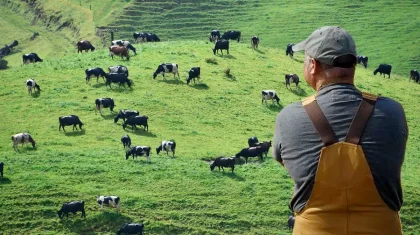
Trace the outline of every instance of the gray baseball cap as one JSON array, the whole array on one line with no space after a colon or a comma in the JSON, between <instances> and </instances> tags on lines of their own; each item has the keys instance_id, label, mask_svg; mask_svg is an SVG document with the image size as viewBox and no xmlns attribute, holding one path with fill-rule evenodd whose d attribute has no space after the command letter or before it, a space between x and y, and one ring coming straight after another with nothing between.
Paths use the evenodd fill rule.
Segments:
<instances>
[{"instance_id":1,"label":"gray baseball cap","mask_svg":"<svg viewBox=\"0 0 420 235\"><path fill-rule=\"evenodd\" d=\"M335 59L341 56L346 55L352 55L357 59L356 47L353 38L343 29L337 26L325 26L316 30L305 40L293 46L292 49L294 51L298 51L305 50L308 55L317 60L325 64L332 65Z\"/></svg>"}]
</instances>

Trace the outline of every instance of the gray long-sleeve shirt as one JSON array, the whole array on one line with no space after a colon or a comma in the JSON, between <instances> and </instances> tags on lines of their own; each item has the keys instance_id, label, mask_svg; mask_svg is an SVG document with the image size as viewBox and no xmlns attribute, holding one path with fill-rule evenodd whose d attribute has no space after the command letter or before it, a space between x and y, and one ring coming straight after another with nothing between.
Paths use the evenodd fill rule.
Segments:
<instances>
[{"instance_id":1,"label":"gray long-sleeve shirt","mask_svg":"<svg viewBox=\"0 0 420 235\"><path fill-rule=\"evenodd\" d=\"M408 130L404 110L399 103L389 98L379 97L361 138L360 142L373 176L375 185L382 199L392 210L399 211L403 202L400 175L405 153ZM290 207L293 211L298 212L303 209L307 202L313 188L320 152L324 146L319 135L300 102L296 102L285 107L278 115L275 127L273 146L273 154L275 158L283 162L295 184L293 197L290 203ZM321 88L317 94L317 102L340 141L344 141L352 120L362 99L361 92L352 85L348 84L333 84Z\"/></svg>"}]
</instances>

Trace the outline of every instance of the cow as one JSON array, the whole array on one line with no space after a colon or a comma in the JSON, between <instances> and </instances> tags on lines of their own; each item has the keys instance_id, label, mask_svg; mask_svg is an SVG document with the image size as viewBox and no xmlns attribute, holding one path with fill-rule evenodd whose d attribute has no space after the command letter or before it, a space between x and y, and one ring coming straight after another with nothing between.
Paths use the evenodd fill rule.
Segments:
<instances>
[{"instance_id":1,"label":"cow","mask_svg":"<svg viewBox=\"0 0 420 235\"><path fill-rule=\"evenodd\" d=\"M64 203L59 211L56 212L61 220L66 214L68 220L68 214L72 212L74 216L76 213L76 212L80 211L82 212L81 217L84 218L82 217L86 218L84 206L84 202L83 200L81 201L73 201L68 203Z\"/></svg>"},{"instance_id":2,"label":"cow","mask_svg":"<svg viewBox=\"0 0 420 235\"><path fill-rule=\"evenodd\" d=\"M159 154L161 150L162 151L166 151L166 152L168 156L168 152L172 152L173 157L174 157L176 146L176 142L172 140L171 141L167 141L165 140L161 142L161 143L156 149L157 154Z\"/></svg>"},{"instance_id":3,"label":"cow","mask_svg":"<svg viewBox=\"0 0 420 235\"><path fill-rule=\"evenodd\" d=\"M65 133L65 131L64 127L73 125L73 132L75 127L77 131L78 130L76 125L79 125L80 130L82 130L82 125L84 125L80 120L78 116L76 115L71 115L67 116L60 116L59 119L59 132L61 128L62 128Z\"/></svg>"},{"instance_id":4,"label":"cow","mask_svg":"<svg viewBox=\"0 0 420 235\"><path fill-rule=\"evenodd\" d=\"M357 55L357 62L358 64L362 64L366 69L368 65L368 57L366 56L361 55Z\"/></svg>"},{"instance_id":5,"label":"cow","mask_svg":"<svg viewBox=\"0 0 420 235\"><path fill-rule=\"evenodd\" d=\"M121 117L125 123L126 118L130 117L131 116L138 116L139 114L139 112L138 111L130 110L120 110L116 117L114 119L114 123L118 122L118 121Z\"/></svg>"},{"instance_id":6,"label":"cow","mask_svg":"<svg viewBox=\"0 0 420 235\"><path fill-rule=\"evenodd\" d=\"M259 42L259 38L257 36L253 36L252 38L251 36L251 47L254 49L258 49Z\"/></svg>"},{"instance_id":7,"label":"cow","mask_svg":"<svg viewBox=\"0 0 420 235\"><path fill-rule=\"evenodd\" d=\"M162 63L164 64L160 64L156 70L153 75L153 79L155 79L158 74L162 73L163 79L165 79L165 73L174 73L174 79L177 74L179 79L178 64L174 63Z\"/></svg>"},{"instance_id":8,"label":"cow","mask_svg":"<svg viewBox=\"0 0 420 235\"><path fill-rule=\"evenodd\" d=\"M103 207L104 205L107 206L111 207L116 208L118 214L120 211L120 198L117 196L98 196L97 198L97 202L101 208L101 210L105 209Z\"/></svg>"},{"instance_id":9,"label":"cow","mask_svg":"<svg viewBox=\"0 0 420 235\"><path fill-rule=\"evenodd\" d=\"M158 42L162 41L160 39L156 34L152 33L146 33L147 39L148 41L153 42Z\"/></svg>"},{"instance_id":10,"label":"cow","mask_svg":"<svg viewBox=\"0 0 420 235\"><path fill-rule=\"evenodd\" d=\"M240 158L241 156L245 158L247 164L248 157L255 157L259 156L261 161L262 159L263 161L263 154L264 150L261 146L258 146L254 147L244 148L234 156L236 157L234 158Z\"/></svg>"},{"instance_id":11,"label":"cow","mask_svg":"<svg viewBox=\"0 0 420 235\"><path fill-rule=\"evenodd\" d=\"M293 215L290 215L288 219L288 229L290 230L294 228L295 218Z\"/></svg>"},{"instance_id":12,"label":"cow","mask_svg":"<svg viewBox=\"0 0 420 235\"><path fill-rule=\"evenodd\" d=\"M211 34L210 32L210 36L209 38L210 42L214 42L218 41L221 37L220 36L220 32L217 30L212 30Z\"/></svg>"},{"instance_id":13,"label":"cow","mask_svg":"<svg viewBox=\"0 0 420 235\"><path fill-rule=\"evenodd\" d=\"M256 145L259 141L257 137L256 136L252 136L254 137L250 137L248 140L248 144L250 148L251 147L257 146Z\"/></svg>"},{"instance_id":14,"label":"cow","mask_svg":"<svg viewBox=\"0 0 420 235\"><path fill-rule=\"evenodd\" d=\"M420 75L418 71L416 70L411 70L410 73L410 77L409 81L412 80L418 83L420 80Z\"/></svg>"},{"instance_id":15,"label":"cow","mask_svg":"<svg viewBox=\"0 0 420 235\"><path fill-rule=\"evenodd\" d=\"M124 135L121 139L121 143L122 141L123 147L124 149L132 147L131 146L131 139L127 133L126 135Z\"/></svg>"},{"instance_id":16,"label":"cow","mask_svg":"<svg viewBox=\"0 0 420 235\"><path fill-rule=\"evenodd\" d=\"M147 37L145 33L143 32L135 32L134 34L133 32L133 36L136 43L139 42L147 42Z\"/></svg>"},{"instance_id":17,"label":"cow","mask_svg":"<svg viewBox=\"0 0 420 235\"><path fill-rule=\"evenodd\" d=\"M274 100L276 100L277 104L280 106L279 102L280 100L278 96L274 90L263 90L262 93L262 104L265 100L266 106L267 104L267 100L272 100L274 105Z\"/></svg>"},{"instance_id":18,"label":"cow","mask_svg":"<svg viewBox=\"0 0 420 235\"><path fill-rule=\"evenodd\" d=\"M106 82L105 84L109 86L111 89L111 83L119 83L119 88L122 84L126 89L125 84L126 82L129 88L130 87L131 87L132 82L124 75L126 74L112 73L108 73L110 74L106 74Z\"/></svg>"},{"instance_id":19,"label":"cow","mask_svg":"<svg viewBox=\"0 0 420 235\"><path fill-rule=\"evenodd\" d=\"M22 56L23 62L23 64L26 64L39 62L43 62L43 60L35 53L28 53L30 54L25 54Z\"/></svg>"},{"instance_id":20,"label":"cow","mask_svg":"<svg viewBox=\"0 0 420 235\"><path fill-rule=\"evenodd\" d=\"M223 55L223 50L227 50L227 54L229 54L229 41L227 40L220 40L216 42L214 47L213 50L212 48L214 55L218 54L218 50L220 50L222 55Z\"/></svg>"},{"instance_id":21,"label":"cow","mask_svg":"<svg viewBox=\"0 0 420 235\"><path fill-rule=\"evenodd\" d=\"M115 40L111 42L111 45L114 45L123 46L130 50L134 52L135 56L136 54L136 48L131 45L129 41L125 40Z\"/></svg>"},{"instance_id":22,"label":"cow","mask_svg":"<svg viewBox=\"0 0 420 235\"><path fill-rule=\"evenodd\" d=\"M150 157L151 147L147 146L135 146L131 148L126 152L126 160L128 159L131 154L133 159L133 161L135 156L145 156L148 162L149 160L150 162Z\"/></svg>"},{"instance_id":23,"label":"cow","mask_svg":"<svg viewBox=\"0 0 420 235\"><path fill-rule=\"evenodd\" d=\"M86 52L88 52L90 49L92 53L95 49L95 48L89 41L83 40L78 42L77 43L78 52L82 53L83 49Z\"/></svg>"},{"instance_id":24,"label":"cow","mask_svg":"<svg viewBox=\"0 0 420 235\"><path fill-rule=\"evenodd\" d=\"M388 76L388 78L390 78L391 70L392 70L392 66L387 64L380 64L378 68L374 71L374 75L375 75L379 72L381 76L383 74L385 78L385 74L389 75Z\"/></svg>"},{"instance_id":25,"label":"cow","mask_svg":"<svg viewBox=\"0 0 420 235\"><path fill-rule=\"evenodd\" d=\"M262 141L264 142L260 142L255 145L255 147L259 146L261 147L263 152L266 158L268 153L268 152L271 146L272 146L272 142L270 141Z\"/></svg>"},{"instance_id":26,"label":"cow","mask_svg":"<svg viewBox=\"0 0 420 235\"><path fill-rule=\"evenodd\" d=\"M3 174L4 164L3 162L0 162L0 178L3 178Z\"/></svg>"},{"instance_id":27,"label":"cow","mask_svg":"<svg viewBox=\"0 0 420 235\"><path fill-rule=\"evenodd\" d=\"M28 94L31 95L32 93L32 89L34 89L36 93L37 92L39 93L41 91L40 86L36 83L34 79L31 78L26 81L26 85L28 90Z\"/></svg>"},{"instance_id":28,"label":"cow","mask_svg":"<svg viewBox=\"0 0 420 235\"><path fill-rule=\"evenodd\" d=\"M127 125L131 125L133 130L134 128L137 129L136 125L144 126L144 130L148 131L148 117L146 116L131 116L127 118L128 119L124 121L123 125L123 129L125 129Z\"/></svg>"},{"instance_id":29,"label":"cow","mask_svg":"<svg viewBox=\"0 0 420 235\"><path fill-rule=\"evenodd\" d=\"M189 70L189 75L187 79L187 84L188 86L192 79L193 79L195 85L195 81L196 77L199 83L200 75L200 67L194 67Z\"/></svg>"},{"instance_id":30,"label":"cow","mask_svg":"<svg viewBox=\"0 0 420 235\"><path fill-rule=\"evenodd\" d=\"M286 88L290 88L290 84L293 83L295 83L297 88L299 83L299 78L297 74L286 74L285 76L285 80Z\"/></svg>"},{"instance_id":31,"label":"cow","mask_svg":"<svg viewBox=\"0 0 420 235\"><path fill-rule=\"evenodd\" d=\"M216 166L219 168L219 172L220 172L220 168L221 166L223 171L224 171L224 167L230 167L232 172L233 173L235 166L235 158L231 157L221 157L223 156L216 158L215 160L210 166L211 171L213 171Z\"/></svg>"},{"instance_id":32,"label":"cow","mask_svg":"<svg viewBox=\"0 0 420 235\"><path fill-rule=\"evenodd\" d=\"M102 68L98 67L94 68L89 68L85 70L86 78L86 84L89 83L90 85L90 81L91 77L96 77L97 79L97 84L98 82L99 77L102 77L104 79L106 77L106 73L105 72Z\"/></svg>"},{"instance_id":33,"label":"cow","mask_svg":"<svg viewBox=\"0 0 420 235\"><path fill-rule=\"evenodd\" d=\"M286 57L288 54L290 58L294 58L293 57L294 52L292 48L294 45L293 43L289 43L286 48Z\"/></svg>"},{"instance_id":34,"label":"cow","mask_svg":"<svg viewBox=\"0 0 420 235\"><path fill-rule=\"evenodd\" d=\"M113 98L99 98L95 100L95 115L97 110L99 110L100 114L102 115L102 111L101 113L102 108L110 108L111 112L113 112L113 109L115 106Z\"/></svg>"},{"instance_id":35,"label":"cow","mask_svg":"<svg viewBox=\"0 0 420 235\"><path fill-rule=\"evenodd\" d=\"M127 67L122 65L117 65L119 66L112 66L108 67L109 74L110 73L115 73L124 74L127 78L129 75L128 69Z\"/></svg>"},{"instance_id":36,"label":"cow","mask_svg":"<svg viewBox=\"0 0 420 235\"><path fill-rule=\"evenodd\" d=\"M136 234L143 235L144 224L126 223L117 231L117 235L126 234Z\"/></svg>"},{"instance_id":37,"label":"cow","mask_svg":"<svg viewBox=\"0 0 420 235\"><path fill-rule=\"evenodd\" d=\"M117 46L110 46L109 49L109 53L113 60L114 55L115 55L121 56L122 60L125 56L127 60L128 61L130 57L129 55L129 52L127 48L123 46L121 46L115 45Z\"/></svg>"},{"instance_id":38,"label":"cow","mask_svg":"<svg viewBox=\"0 0 420 235\"><path fill-rule=\"evenodd\" d=\"M33 148L36 148L36 143L32 137L29 133L20 133L13 135L11 138L13 145L14 150L17 151L18 144L21 143L23 148L23 144L26 143L26 147L27 147L29 142L31 143Z\"/></svg>"},{"instance_id":39,"label":"cow","mask_svg":"<svg viewBox=\"0 0 420 235\"><path fill-rule=\"evenodd\" d=\"M229 40L229 39L236 40L239 42L240 41L241 33L240 31L229 31L225 32L222 36L222 39Z\"/></svg>"}]
</instances>

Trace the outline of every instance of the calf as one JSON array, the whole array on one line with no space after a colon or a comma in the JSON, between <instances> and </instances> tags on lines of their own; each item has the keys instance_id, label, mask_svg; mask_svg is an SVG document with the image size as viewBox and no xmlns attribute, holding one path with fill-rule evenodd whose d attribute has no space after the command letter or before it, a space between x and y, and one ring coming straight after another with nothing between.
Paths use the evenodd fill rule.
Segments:
<instances>
[{"instance_id":1,"label":"calf","mask_svg":"<svg viewBox=\"0 0 420 235\"><path fill-rule=\"evenodd\" d=\"M0 177L3 178L3 174L4 164L3 162L0 162Z\"/></svg>"},{"instance_id":2,"label":"calf","mask_svg":"<svg viewBox=\"0 0 420 235\"><path fill-rule=\"evenodd\" d=\"M257 36L253 36L251 39L251 47L254 49L258 49L259 42L259 38Z\"/></svg>"},{"instance_id":3,"label":"calf","mask_svg":"<svg viewBox=\"0 0 420 235\"><path fill-rule=\"evenodd\" d=\"M219 168L219 172L221 166L223 171L224 171L224 167L230 167L233 173L235 165L235 158L231 157L219 157L215 159L215 160L210 166L211 171L213 171L216 166Z\"/></svg>"},{"instance_id":4,"label":"calf","mask_svg":"<svg viewBox=\"0 0 420 235\"><path fill-rule=\"evenodd\" d=\"M256 145L259 141L257 137L253 136L254 137L250 137L248 140L248 143L249 147L253 147L256 146Z\"/></svg>"},{"instance_id":5,"label":"calf","mask_svg":"<svg viewBox=\"0 0 420 235\"><path fill-rule=\"evenodd\" d=\"M121 117L125 123L126 118L130 117L131 116L138 116L139 114L139 112L138 111L128 110L120 110L118 114L114 119L114 123L116 123Z\"/></svg>"},{"instance_id":6,"label":"calf","mask_svg":"<svg viewBox=\"0 0 420 235\"><path fill-rule=\"evenodd\" d=\"M293 83L295 83L297 88L299 82L299 78L297 74L286 74L285 77L286 88L290 88L290 84Z\"/></svg>"},{"instance_id":7,"label":"calf","mask_svg":"<svg viewBox=\"0 0 420 235\"><path fill-rule=\"evenodd\" d=\"M255 157L259 156L261 161L262 159L263 161L263 155L264 149L260 146L255 146L257 147L244 148L238 153L235 156L235 158L244 157L247 163L248 158L251 157Z\"/></svg>"},{"instance_id":8,"label":"calf","mask_svg":"<svg viewBox=\"0 0 420 235\"><path fill-rule=\"evenodd\" d=\"M98 79L100 76L104 79L106 76L106 74L102 68L97 67L95 68L90 68L85 70L86 78L86 83L90 83L91 76L92 77L96 77L98 83Z\"/></svg>"},{"instance_id":9,"label":"calf","mask_svg":"<svg viewBox=\"0 0 420 235\"><path fill-rule=\"evenodd\" d=\"M229 40L229 39L236 40L239 42L240 41L241 33L240 31L229 31L225 32L222 36L222 39Z\"/></svg>"},{"instance_id":10,"label":"calf","mask_svg":"<svg viewBox=\"0 0 420 235\"><path fill-rule=\"evenodd\" d=\"M129 75L128 68L122 65L118 65L120 66L112 66L108 67L109 74L110 73L115 73L124 74L127 78Z\"/></svg>"},{"instance_id":11,"label":"calf","mask_svg":"<svg viewBox=\"0 0 420 235\"><path fill-rule=\"evenodd\" d=\"M62 128L65 133L65 131L64 127L73 125L73 132L75 127L77 131L78 130L76 125L79 125L80 130L82 130L82 125L84 125L80 120L78 116L76 115L71 115L67 116L60 116L59 119L59 132L61 128Z\"/></svg>"},{"instance_id":12,"label":"calf","mask_svg":"<svg viewBox=\"0 0 420 235\"><path fill-rule=\"evenodd\" d=\"M36 90L35 91L39 93L41 91L40 87L35 81L35 80L30 78L26 81L26 85L28 90L28 94L31 95L32 93L32 89Z\"/></svg>"},{"instance_id":13,"label":"calf","mask_svg":"<svg viewBox=\"0 0 420 235\"><path fill-rule=\"evenodd\" d=\"M157 154L159 154L161 150L162 151L166 151L166 152L168 156L168 152L172 152L173 156L174 157L176 146L176 145L175 141L162 141L161 143L156 149Z\"/></svg>"},{"instance_id":14,"label":"calf","mask_svg":"<svg viewBox=\"0 0 420 235\"><path fill-rule=\"evenodd\" d=\"M286 57L288 54L290 58L293 58L293 54L294 54L292 47L295 45L292 43L291 43L287 45L286 52Z\"/></svg>"},{"instance_id":15,"label":"calf","mask_svg":"<svg viewBox=\"0 0 420 235\"><path fill-rule=\"evenodd\" d=\"M83 40L81 41L79 41L76 45L78 49L78 53L82 53L83 49L86 52L88 52L90 49L92 53L95 49L95 48L89 41Z\"/></svg>"},{"instance_id":16,"label":"calf","mask_svg":"<svg viewBox=\"0 0 420 235\"><path fill-rule=\"evenodd\" d=\"M126 135L124 135L121 139L121 143L122 141L123 147L124 149L132 147L131 146L131 139L127 133Z\"/></svg>"},{"instance_id":17,"label":"calf","mask_svg":"<svg viewBox=\"0 0 420 235\"><path fill-rule=\"evenodd\" d=\"M125 129L127 125L131 125L133 130L135 128L137 129L136 125L144 126L144 128L147 132L148 130L148 117L146 116L129 116L126 121L124 121L123 125L123 129Z\"/></svg>"},{"instance_id":18,"label":"calf","mask_svg":"<svg viewBox=\"0 0 420 235\"><path fill-rule=\"evenodd\" d=\"M266 106L267 104L267 100L272 100L274 105L274 100L276 100L277 104L280 106L279 102L280 100L275 91L273 90L263 90L262 93L262 104L265 100Z\"/></svg>"},{"instance_id":19,"label":"calf","mask_svg":"<svg viewBox=\"0 0 420 235\"><path fill-rule=\"evenodd\" d=\"M358 64L362 64L365 68L367 68L368 62L368 58L367 56L357 55L357 62Z\"/></svg>"},{"instance_id":20,"label":"calf","mask_svg":"<svg viewBox=\"0 0 420 235\"><path fill-rule=\"evenodd\" d=\"M99 98L95 100L95 107L96 105L95 111L95 115L98 109L101 115L102 115L102 111L101 113L102 108L110 108L111 112L113 112L114 105L115 107L114 100L111 98Z\"/></svg>"},{"instance_id":21,"label":"calf","mask_svg":"<svg viewBox=\"0 0 420 235\"><path fill-rule=\"evenodd\" d=\"M420 80L420 75L418 71L416 70L411 70L410 73L410 77L409 81L412 80L416 82L419 82Z\"/></svg>"},{"instance_id":22,"label":"calf","mask_svg":"<svg viewBox=\"0 0 420 235\"><path fill-rule=\"evenodd\" d=\"M374 71L374 75L375 75L379 72L381 76L383 74L385 78L385 74L387 74L389 77L387 78L390 78L390 75L392 68L392 66L387 64L380 64L378 68Z\"/></svg>"},{"instance_id":23,"label":"calf","mask_svg":"<svg viewBox=\"0 0 420 235\"><path fill-rule=\"evenodd\" d=\"M132 82L131 81L128 77L125 76L125 74L113 73L108 73L110 74L106 74L106 82L105 84L109 86L111 89L111 83L119 83L119 88L122 84L125 89L125 83L127 83L128 87L131 87Z\"/></svg>"},{"instance_id":24,"label":"calf","mask_svg":"<svg viewBox=\"0 0 420 235\"><path fill-rule=\"evenodd\" d=\"M158 66L158 67L154 73L153 75L153 79L155 79L158 74L162 73L163 78L165 79L165 73L173 73L175 79L175 75L178 75L178 79L179 77L178 68L178 64L172 63L165 63L167 64L162 64Z\"/></svg>"},{"instance_id":25,"label":"calf","mask_svg":"<svg viewBox=\"0 0 420 235\"><path fill-rule=\"evenodd\" d=\"M272 142L270 141L263 141L265 142L260 142L255 145L255 146L259 146L261 147L263 152L265 155L266 158L268 153L268 152L271 146L272 146Z\"/></svg>"},{"instance_id":26,"label":"calf","mask_svg":"<svg viewBox=\"0 0 420 235\"><path fill-rule=\"evenodd\" d=\"M115 45L122 46L134 52L135 56L136 54L136 48L135 48L131 45L129 41L125 40L115 40L111 42L111 45Z\"/></svg>"},{"instance_id":27,"label":"calf","mask_svg":"<svg viewBox=\"0 0 420 235\"><path fill-rule=\"evenodd\" d=\"M288 219L288 229L290 230L294 228L295 218L293 215L290 215Z\"/></svg>"},{"instance_id":28,"label":"calf","mask_svg":"<svg viewBox=\"0 0 420 235\"><path fill-rule=\"evenodd\" d=\"M102 211L104 209L103 207L104 205L115 208L117 209L117 213L121 212L120 211L120 198L117 196L98 196L97 198L97 202L100 206Z\"/></svg>"},{"instance_id":29,"label":"calf","mask_svg":"<svg viewBox=\"0 0 420 235\"><path fill-rule=\"evenodd\" d=\"M23 144L26 143L26 146L27 148L29 141L32 145L34 149L36 144L35 142L31 135L28 133L19 133L14 135L11 138L13 144L13 148L17 151L18 144L21 143L23 148Z\"/></svg>"},{"instance_id":30,"label":"calf","mask_svg":"<svg viewBox=\"0 0 420 235\"><path fill-rule=\"evenodd\" d=\"M210 36L209 38L210 42L214 42L218 41L221 37L220 36L220 32L217 30L212 30L211 34L210 32Z\"/></svg>"},{"instance_id":31,"label":"calf","mask_svg":"<svg viewBox=\"0 0 420 235\"><path fill-rule=\"evenodd\" d=\"M127 48L123 46L110 46L109 49L109 53L113 60L114 55L115 55L121 56L122 60L125 56L127 60L128 61L130 57L129 55L129 52Z\"/></svg>"},{"instance_id":32,"label":"calf","mask_svg":"<svg viewBox=\"0 0 420 235\"><path fill-rule=\"evenodd\" d=\"M64 203L59 211L57 211L57 213L60 219L66 215L68 220L68 214L72 212L74 216L77 213L75 212L81 211L82 213L81 217L82 217L86 218L84 206L84 201L72 201L74 202Z\"/></svg>"},{"instance_id":33,"label":"calf","mask_svg":"<svg viewBox=\"0 0 420 235\"><path fill-rule=\"evenodd\" d=\"M215 43L215 47L213 49L214 55L218 54L218 50L220 50L222 55L223 55L223 50L227 50L227 54L229 54L229 41L227 40L220 40L222 41L218 41Z\"/></svg>"},{"instance_id":34,"label":"calf","mask_svg":"<svg viewBox=\"0 0 420 235\"><path fill-rule=\"evenodd\" d=\"M195 85L195 79L196 77L199 82L200 76L200 67L194 67L190 69L188 78L187 79L187 86L191 81L193 79Z\"/></svg>"},{"instance_id":35,"label":"calf","mask_svg":"<svg viewBox=\"0 0 420 235\"><path fill-rule=\"evenodd\" d=\"M133 161L135 156L145 156L148 162L149 160L150 162L150 155L151 147L147 146L135 146L130 149L130 150L126 152L126 160L128 159L131 154L133 159Z\"/></svg>"},{"instance_id":36,"label":"calf","mask_svg":"<svg viewBox=\"0 0 420 235\"><path fill-rule=\"evenodd\" d=\"M22 56L23 62L23 64L33 63L38 62L43 62L43 60L35 53L28 53L30 54L25 54Z\"/></svg>"},{"instance_id":37,"label":"calf","mask_svg":"<svg viewBox=\"0 0 420 235\"><path fill-rule=\"evenodd\" d=\"M136 234L143 235L143 234L144 224L126 223L117 231L117 235L121 235L122 233L127 234Z\"/></svg>"}]
</instances>

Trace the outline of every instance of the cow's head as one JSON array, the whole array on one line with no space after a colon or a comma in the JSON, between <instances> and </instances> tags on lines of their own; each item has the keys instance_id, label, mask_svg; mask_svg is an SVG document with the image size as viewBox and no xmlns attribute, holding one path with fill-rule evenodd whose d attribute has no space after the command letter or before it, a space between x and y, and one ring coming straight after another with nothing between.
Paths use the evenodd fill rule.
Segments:
<instances>
[{"instance_id":1,"label":"cow's head","mask_svg":"<svg viewBox=\"0 0 420 235\"><path fill-rule=\"evenodd\" d=\"M153 79L155 79L158 73L156 72L154 72L153 75Z\"/></svg>"},{"instance_id":2,"label":"cow's head","mask_svg":"<svg viewBox=\"0 0 420 235\"><path fill-rule=\"evenodd\" d=\"M213 171L215 167L214 163L210 165L211 172L212 171Z\"/></svg>"}]
</instances>

